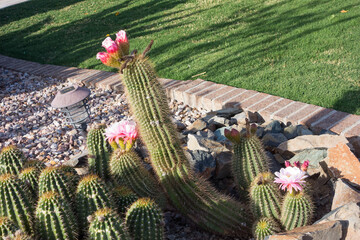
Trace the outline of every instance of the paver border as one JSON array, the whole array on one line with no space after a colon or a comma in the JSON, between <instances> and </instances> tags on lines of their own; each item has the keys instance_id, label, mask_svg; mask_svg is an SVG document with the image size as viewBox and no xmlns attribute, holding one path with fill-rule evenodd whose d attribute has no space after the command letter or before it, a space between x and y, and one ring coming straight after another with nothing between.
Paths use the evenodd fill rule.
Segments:
<instances>
[{"instance_id":1,"label":"paver border","mask_svg":"<svg viewBox=\"0 0 360 240\"><path fill-rule=\"evenodd\" d=\"M347 137L357 150L357 154L360 155L360 116L296 101L255 91L218 84L200 79L182 81L170 79L158 78L166 91L167 96L172 100L176 100L192 107L198 108L202 108L209 111L215 111L223 108L232 107L240 108L246 111L257 112L266 120L274 119L295 124L303 124L307 126L316 133L328 131ZM123 88L121 81L121 76L115 73L96 70L52 65L33 62L0 55L0 67L28 73L46 77L52 77L71 81L80 85L90 86L122 92Z\"/></svg>"}]
</instances>

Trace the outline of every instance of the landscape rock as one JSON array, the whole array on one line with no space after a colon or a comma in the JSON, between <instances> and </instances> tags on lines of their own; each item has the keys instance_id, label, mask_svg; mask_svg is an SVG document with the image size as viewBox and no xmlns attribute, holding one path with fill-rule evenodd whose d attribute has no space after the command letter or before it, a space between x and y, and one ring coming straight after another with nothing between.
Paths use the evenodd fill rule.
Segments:
<instances>
[{"instance_id":1,"label":"landscape rock","mask_svg":"<svg viewBox=\"0 0 360 240\"><path fill-rule=\"evenodd\" d=\"M215 116L208 120L209 125L215 125L217 127L223 127L227 125L229 125L229 120L223 117L220 117L216 115L217 116Z\"/></svg>"},{"instance_id":2,"label":"landscape rock","mask_svg":"<svg viewBox=\"0 0 360 240\"><path fill-rule=\"evenodd\" d=\"M187 127L187 130L191 132L195 132L203 130L207 127L207 122L205 122L205 121L201 119L197 119L197 120Z\"/></svg>"},{"instance_id":3,"label":"landscape rock","mask_svg":"<svg viewBox=\"0 0 360 240\"><path fill-rule=\"evenodd\" d=\"M265 122L265 121L261 115L257 112L254 112L248 111L247 114L248 119L250 123L256 123L261 124Z\"/></svg>"},{"instance_id":4,"label":"landscape rock","mask_svg":"<svg viewBox=\"0 0 360 240\"><path fill-rule=\"evenodd\" d=\"M352 202L344 205L333 210L321 218L321 219L314 223L315 224L325 223L331 221L335 221L339 220L343 223L345 229L344 232L344 238L342 239L351 240L359 240L360 232L360 202Z\"/></svg>"},{"instance_id":5,"label":"landscape rock","mask_svg":"<svg viewBox=\"0 0 360 240\"><path fill-rule=\"evenodd\" d=\"M188 151L191 156L189 159L190 164L193 168L195 172L199 174L203 177L207 179L211 177L214 171L216 166L216 162L215 159L211 153L206 151L196 150L194 151Z\"/></svg>"},{"instance_id":6,"label":"landscape rock","mask_svg":"<svg viewBox=\"0 0 360 240\"><path fill-rule=\"evenodd\" d=\"M231 120L236 121L236 123L241 124L245 124L246 122L247 115L246 112L242 112L240 113L239 113L232 117Z\"/></svg>"},{"instance_id":7,"label":"landscape rock","mask_svg":"<svg viewBox=\"0 0 360 240\"><path fill-rule=\"evenodd\" d=\"M242 112L242 109L236 108L224 108L226 109L222 109L215 112L217 116L227 118L225 119L229 119L235 115Z\"/></svg>"},{"instance_id":8,"label":"landscape rock","mask_svg":"<svg viewBox=\"0 0 360 240\"><path fill-rule=\"evenodd\" d=\"M333 176L339 178L343 178L359 186L360 184L360 162L358 158L352 153L350 149L345 143L340 143L334 147L328 149L327 156L325 160L330 171Z\"/></svg>"},{"instance_id":9,"label":"landscape rock","mask_svg":"<svg viewBox=\"0 0 360 240\"><path fill-rule=\"evenodd\" d=\"M331 210L333 210L339 207L348 203L355 202L360 202L360 191L355 189L355 188L348 184L345 180L339 178L336 182L335 187L335 191L334 198L333 198Z\"/></svg>"},{"instance_id":10,"label":"landscape rock","mask_svg":"<svg viewBox=\"0 0 360 240\"><path fill-rule=\"evenodd\" d=\"M309 135L313 135L313 132L306 127L307 126L301 125L297 125L296 131L297 131L298 136Z\"/></svg>"},{"instance_id":11,"label":"landscape rock","mask_svg":"<svg viewBox=\"0 0 360 240\"><path fill-rule=\"evenodd\" d=\"M339 221L330 221L332 222L327 222L320 224L313 225L296 228L290 231L269 236L264 239L267 240L341 240L343 235L343 224Z\"/></svg>"},{"instance_id":12,"label":"landscape rock","mask_svg":"<svg viewBox=\"0 0 360 240\"><path fill-rule=\"evenodd\" d=\"M199 131L195 134L202 137L207 138L211 140L215 140L215 134L210 130L206 129L202 131Z\"/></svg>"},{"instance_id":13,"label":"landscape rock","mask_svg":"<svg viewBox=\"0 0 360 240\"><path fill-rule=\"evenodd\" d=\"M193 134L188 134L188 139L187 146L189 150L193 151L197 150L206 151L217 153L223 151L228 151L228 149L222 144L216 141L203 137Z\"/></svg>"},{"instance_id":14,"label":"landscape rock","mask_svg":"<svg viewBox=\"0 0 360 240\"><path fill-rule=\"evenodd\" d=\"M284 142L280 144L277 148L279 151L284 152L286 151L291 152L294 154L302 151L306 149L311 149L315 148L324 149L335 147L337 144L342 143L349 144L348 140L343 136L324 134L326 135L311 135L299 136L293 139Z\"/></svg>"},{"instance_id":15,"label":"landscape rock","mask_svg":"<svg viewBox=\"0 0 360 240\"><path fill-rule=\"evenodd\" d=\"M222 179L226 177L228 177L232 175L231 171L232 159L233 155L232 152L228 151L224 151L226 152L221 152L215 155L216 164L215 175L216 179Z\"/></svg>"},{"instance_id":16,"label":"landscape rock","mask_svg":"<svg viewBox=\"0 0 360 240\"><path fill-rule=\"evenodd\" d=\"M227 139L224 134L225 129L227 129L231 130L233 128L231 127L224 127L217 129L214 133L215 137L217 141L222 142L227 141Z\"/></svg>"},{"instance_id":17,"label":"landscape rock","mask_svg":"<svg viewBox=\"0 0 360 240\"><path fill-rule=\"evenodd\" d=\"M309 162L308 173L311 175L320 172L320 165L319 163L324 160L327 156L327 150L323 149L305 149L297 154L289 160L292 165L295 161L299 161L302 164L304 161L309 160Z\"/></svg>"},{"instance_id":18,"label":"landscape rock","mask_svg":"<svg viewBox=\"0 0 360 240\"><path fill-rule=\"evenodd\" d=\"M262 141L265 146L276 147L280 145L283 142L287 141L287 138L283 135L285 134L280 133L276 133L268 132L263 136Z\"/></svg>"},{"instance_id":19,"label":"landscape rock","mask_svg":"<svg viewBox=\"0 0 360 240\"><path fill-rule=\"evenodd\" d=\"M281 133L283 132L283 128L281 122L277 120L274 120L272 121L268 124L266 125L265 130L266 133Z\"/></svg>"},{"instance_id":20,"label":"landscape rock","mask_svg":"<svg viewBox=\"0 0 360 240\"><path fill-rule=\"evenodd\" d=\"M283 134L285 135L287 139L292 139L298 136L297 130L297 126L291 125L286 127L285 126Z\"/></svg>"}]
</instances>

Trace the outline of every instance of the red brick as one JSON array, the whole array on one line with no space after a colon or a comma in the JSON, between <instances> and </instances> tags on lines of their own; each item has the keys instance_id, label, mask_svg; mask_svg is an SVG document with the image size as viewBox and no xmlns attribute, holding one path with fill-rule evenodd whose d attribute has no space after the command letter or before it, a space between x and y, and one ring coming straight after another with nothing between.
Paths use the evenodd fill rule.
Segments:
<instances>
[{"instance_id":1,"label":"red brick","mask_svg":"<svg viewBox=\"0 0 360 240\"><path fill-rule=\"evenodd\" d=\"M95 86L105 89L111 89L110 86L112 84L116 82L120 82L121 80L119 75L113 75L111 76L96 83L95 82Z\"/></svg>"},{"instance_id":2,"label":"red brick","mask_svg":"<svg viewBox=\"0 0 360 240\"><path fill-rule=\"evenodd\" d=\"M359 136L360 138L360 123L354 126L345 133L345 137L349 138L352 137Z\"/></svg>"},{"instance_id":3,"label":"red brick","mask_svg":"<svg viewBox=\"0 0 360 240\"><path fill-rule=\"evenodd\" d=\"M43 65L38 63L32 62L26 62L26 63L16 69L18 71L23 72L32 73L37 69L43 66Z\"/></svg>"},{"instance_id":4,"label":"red brick","mask_svg":"<svg viewBox=\"0 0 360 240\"><path fill-rule=\"evenodd\" d=\"M269 106L265 108L260 110L259 113L262 117L266 119L270 119L273 113L285 107L294 101L288 99L280 98L281 100L276 102L275 104L269 105Z\"/></svg>"},{"instance_id":5,"label":"red brick","mask_svg":"<svg viewBox=\"0 0 360 240\"><path fill-rule=\"evenodd\" d=\"M214 85L218 85L216 84L208 81L204 81L204 82L193 88L184 92L183 97L184 95L184 102L190 106L193 107L198 107L197 103L201 97L204 91Z\"/></svg>"},{"instance_id":6,"label":"red brick","mask_svg":"<svg viewBox=\"0 0 360 240\"><path fill-rule=\"evenodd\" d=\"M162 84L160 85L164 85L163 86L170 83L174 81L175 81L177 80L162 78L158 78L158 81Z\"/></svg>"},{"instance_id":7,"label":"red brick","mask_svg":"<svg viewBox=\"0 0 360 240\"><path fill-rule=\"evenodd\" d=\"M359 123L360 123L360 116L358 115L350 115L345 119L336 124L332 127L329 129L333 132L338 133L336 134L341 134L348 129L351 128Z\"/></svg>"},{"instance_id":8,"label":"red brick","mask_svg":"<svg viewBox=\"0 0 360 240\"><path fill-rule=\"evenodd\" d=\"M286 107L280 111L275 113L273 117L273 119L278 120L285 122L287 122L287 117L301 108L307 105L304 103L294 101L290 106L290 104Z\"/></svg>"},{"instance_id":9,"label":"red brick","mask_svg":"<svg viewBox=\"0 0 360 240\"><path fill-rule=\"evenodd\" d=\"M256 112L264 108L265 108L274 102L282 98L278 97L279 96L271 96L270 94L270 98L264 99L259 102L256 104L252 106L251 107L249 110L255 112Z\"/></svg>"},{"instance_id":10,"label":"red brick","mask_svg":"<svg viewBox=\"0 0 360 240\"><path fill-rule=\"evenodd\" d=\"M114 84L110 85L110 88L118 92L124 92L124 87L122 83L123 82L118 81L120 82L118 82Z\"/></svg>"},{"instance_id":11,"label":"red brick","mask_svg":"<svg viewBox=\"0 0 360 240\"><path fill-rule=\"evenodd\" d=\"M81 73L68 78L70 80L74 82L81 83L85 83L87 79L91 78L92 76L101 72L102 71L96 70L92 70L84 69L84 71L81 71Z\"/></svg>"},{"instance_id":12,"label":"red brick","mask_svg":"<svg viewBox=\"0 0 360 240\"><path fill-rule=\"evenodd\" d=\"M246 90L244 89L227 86L220 92L220 94L215 95L212 99L212 110L217 110L222 109L228 107L227 103L233 99L234 97L244 93Z\"/></svg>"},{"instance_id":13,"label":"red brick","mask_svg":"<svg viewBox=\"0 0 360 240\"><path fill-rule=\"evenodd\" d=\"M103 71L100 72L90 76L89 77L82 81L85 86L95 86L96 82L98 82L112 75L112 73Z\"/></svg>"},{"instance_id":14,"label":"red brick","mask_svg":"<svg viewBox=\"0 0 360 240\"><path fill-rule=\"evenodd\" d=\"M174 99L178 101L178 102L182 102L186 104L184 100L184 98L183 93L188 90L204 82L204 80L198 79L190 81L186 84L180 86L174 89L173 92Z\"/></svg>"},{"instance_id":15,"label":"red brick","mask_svg":"<svg viewBox=\"0 0 360 240\"><path fill-rule=\"evenodd\" d=\"M173 83L170 83L166 86L165 87L166 93L169 98L174 99L173 90L180 86L185 85L189 82L187 81L177 81Z\"/></svg>"},{"instance_id":16,"label":"red brick","mask_svg":"<svg viewBox=\"0 0 360 240\"><path fill-rule=\"evenodd\" d=\"M307 106L299 111L292 115L287 117L287 121L289 121L293 123L294 124L300 124L300 120L305 118L305 117L314 115L316 112L321 110L322 109L321 107L310 104L307 104Z\"/></svg>"},{"instance_id":17,"label":"red brick","mask_svg":"<svg viewBox=\"0 0 360 240\"><path fill-rule=\"evenodd\" d=\"M312 126L321 129L325 129L327 130L331 128L333 126L340 121L345 119L346 117L350 116L350 114L343 112L337 111L337 112L330 116L324 119L320 122Z\"/></svg>"},{"instance_id":18,"label":"red brick","mask_svg":"<svg viewBox=\"0 0 360 240\"><path fill-rule=\"evenodd\" d=\"M69 78L75 75L80 73L83 70L78 68L72 67L66 67L66 68L62 70L58 73L61 77L59 78L65 79Z\"/></svg>"},{"instance_id":19,"label":"red brick","mask_svg":"<svg viewBox=\"0 0 360 240\"><path fill-rule=\"evenodd\" d=\"M197 93L196 104L199 108L203 108L210 111L212 110L212 102L213 98L219 95L218 93L222 94L223 89L227 88L229 87L221 84L214 84L209 87L198 92Z\"/></svg>"},{"instance_id":20,"label":"red brick","mask_svg":"<svg viewBox=\"0 0 360 240\"><path fill-rule=\"evenodd\" d=\"M269 95L264 93L260 93L256 95L255 96L248 99L244 101L239 105L242 109L249 110L251 110L247 108L249 107L256 104L257 103L258 103L265 99L265 98L271 96Z\"/></svg>"},{"instance_id":21,"label":"red brick","mask_svg":"<svg viewBox=\"0 0 360 240\"><path fill-rule=\"evenodd\" d=\"M315 122L327 115L334 110L330 109L329 109L321 107L320 106L321 110L311 114L303 119L300 120L300 124L303 124L308 126L309 128Z\"/></svg>"}]
</instances>

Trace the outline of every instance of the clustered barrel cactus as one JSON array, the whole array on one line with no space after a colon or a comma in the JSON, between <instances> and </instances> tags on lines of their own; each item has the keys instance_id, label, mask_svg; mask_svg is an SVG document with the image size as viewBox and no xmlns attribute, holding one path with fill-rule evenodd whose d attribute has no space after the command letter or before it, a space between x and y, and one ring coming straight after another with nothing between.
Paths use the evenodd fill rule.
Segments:
<instances>
[{"instance_id":1,"label":"clustered barrel cactus","mask_svg":"<svg viewBox=\"0 0 360 240\"><path fill-rule=\"evenodd\" d=\"M251 232L256 239L263 240L266 236L282 231L309 224L312 218L313 204L310 196L304 188L308 162L292 166L287 162L286 167L273 175L269 170L269 164L262 144L256 135L256 125L250 125L247 121L245 134L234 129L225 131L225 136L234 143L233 174L239 191L243 199L242 203L217 191L211 184L195 175L186 158L170 117L166 96L151 64L146 56L153 42L140 55L135 49L129 56L129 44L125 31L119 31L115 42L109 37L102 42L106 52L97 53L97 57L106 65L119 69L135 121L125 120L108 126L98 125L89 131L87 141L89 152L89 174L81 178L72 167L62 166L45 167L31 160L27 160L19 149L13 146L4 148L0 154L0 224L0 237L7 239L47 239L51 240L80 239L108 240L112 239L159 240L164 239L164 222L161 210L170 204L200 227L211 231L216 234L244 238L249 237ZM139 135L149 150L151 165L155 173L148 171L134 149L135 142ZM275 184L280 184L280 188L288 192L284 195Z\"/></svg>"}]
</instances>

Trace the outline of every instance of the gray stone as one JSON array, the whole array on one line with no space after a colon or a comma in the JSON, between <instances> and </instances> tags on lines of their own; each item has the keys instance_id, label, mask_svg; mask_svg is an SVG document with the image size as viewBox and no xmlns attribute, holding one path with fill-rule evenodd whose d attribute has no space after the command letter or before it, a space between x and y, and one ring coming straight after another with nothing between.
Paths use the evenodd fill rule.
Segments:
<instances>
[{"instance_id":1,"label":"gray stone","mask_svg":"<svg viewBox=\"0 0 360 240\"><path fill-rule=\"evenodd\" d=\"M172 118L172 121L175 125L177 130L180 131L184 130L186 127L186 125L180 121L176 119Z\"/></svg>"},{"instance_id":2,"label":"gray stone","mask_svg":"<svg viewBox=\"0 0 360 240\"><path fill-rule=\"evenodd\" d=\"M215 134L210 130L206 129L203 131L199 131L195 134L202 137L207 138L211 140L215 140Z\"/></svg>"},{"instance_id":3,"label":"gray stone","mask_svg":"<svg viewBox=\"0 0 360 240\"><path fill-rule=\"evenodd\" d=\"M197 120L193 123L187 127L187 130L191 132L195 132L203 130L207 127L207 125L206 121L202 120L203 119L199 119Z\"/></svg>"},{"instance_id":4,"label":"gray stone","mask_svg":"<svg viewBox=\"0 0 360 240\"><path fill-rule=\"evenodd\" d=\"M240 112L242 113L239 113L232 117L231 120L236 121L236 123L240 124L244 124L246 123L245 118L246 120L247 116L245 112Z\"/></svg>"},{"instance_id":5,"label":"gray stone","mask_svg":"<svg viewBox=\"0 0 360 240\"><path fill-rule=\"evenodd\" d=\"M225 108L227 109L223 109L216 111L216 115L220 117L224 117L224 118L228 119L237 114L241 112L242 112L242 110L238 108Z\"/></svg>"},{"instance_id":6,"label":"gray stone","mask_svg":"<svg viewBox=\"0 0 360 240\"><path fill-rule=\"evenodd\" d=\"M248 119L250 123L256 123L261 124L265 122L265 121L261 115L257 112L254 112L248 111L247 114Z\"/></svg>"},{"instance_id":7,"label":"gray stone","mask_svg":"<svg viewBox=\"0 0 360 240\"><path fill-rule=\"evenodd\" d=\"M297 126L290 125L292 126L285 127L284 130L284 134L287 138L288 139L292 139L298 136L297 130Z\"/></svg>"},{"instance_id":8,"label":"gray stone","mask_svg":"<svg viewBox=\"0 0 360 240\"><path fill-rule=\"evenodd\" d=\"M228 151L224 151L217 154L215 154L216 166L215 173L215 177L218 179L222 179L226 177L228 177L232 175L231 170L232 159L233 155L232 152Z\"/></svg>"},{"instance_id":9,"label":"gray stone","mask_svg":"<svg viewBox=\"0 0 360 240\"><path fill-rule=\"evenodd\" d=\"M314 224L316 224L339 220L343 222L344 222L345 232L344 230L345 235L343 239L350 240L359 240L360 232L360 202L352 202L344 205L333 210L324 216L319 220Z\"/></svg>"},{"instance_id":10,"label":"gray stone","mask_svg":"<svg viewBox=\"0 0 360 240\"><path fill-rule=\"evenodd\" d=\"M259 126L257 128L256 135L257 137L262 138L264 134L264 132L265 132L263 127Z\"/></svg>"},{"instance_id":11,"label":"gray stone","mask_svg":"<svg viewBox=\"0 0 360 240\"><path fill-rule=\"evenodd\" d=\"M193 167L194 171L207 179L211 177L214 171L216 166L216 162L215 159L211 153L206 151L201 151L197 150L195 151L191 151L188 153L192 156L189 159L190 165Z\"/></svg>"},{"instance_id":12,"label":"gray stone","mask_svg":"<svg viewBox=\"0 0 360 240\"><path fill-rule=\"evenodd\" d=\"M223 117L215 116L213 117L209 120L209 123L210 125L213 124L217 127L223 127L227 124L229 124L229 120Z\"/></svg>"},{"instance_id":13,"label":"gray stone","mask_svg":"<svg viewBox=\"0 0 360 240\"><path fill-rule=\"evenodd\" d=\"M206 138L202 137L192 134L188 134L188 139L187 146L190 151L200 150L203 151L207 151L217 153L223 151L227 151L227 148L222 144L216 141Z\"/></svg>"},{"instance_id":14,"label":"gray stone","mask_svg":"<svg viewBox=\"0 0 360 240\"><path fill-rule=\"evenodd\" d=\"M283 142L287 141L287 138L283 135L285 134L279 133L275 133L269 132L265 134L265 135L262 139L262 141L265 146L276 147Z\"/></svg>"},{"instance_id":15,"label":"gray stone","mask_svg":"<svg viewBox=\"0 0 360 240\"><path fill-rule=\"evenodd\" d=\"M297 132L298 136L309 135L313 135L313 132L306 127L307 126L301 125L297 125Z\"/></svg>"},{"instance_id":16,"label":"gray stone","mask_svg":"<svg viewBox=\"0 0 360 240\"><path fill-rule=\"evenodd\" d=\"M302 163L307 160L309 160L309 171L312 170L317 171L315 170L320 168L320 167L319 163L324 160L327 156L327 150L325 149L306 149L298 153L293 157L289 160L292 164L293 163L296 161L300 161L298 162Z\"/></svg>"},{"instance_id":17,"label":"gray stone","mask_svg":"<svg viewBox=\"0 0 360 240\"><path fill-rule=\"evenodd\" d=\"M265 127L265 132L268 133L268 132L273 133L281 133L283 132L283 128L281 123L279 122L281 121L275 120L271 122Z\"/></svg>"},{"instance_id":18,"label":"gray stone","mask_svg":"<svg viewBox=\"0 0 360 240\"><path fill-rule=\"evenodd\" d=\"M233 128L231 127L224 127L217 129L214 133L215 136L217 141L222 142L227 141L227 139L224 134L225 129L227 129L231 130Z\"/></svg>"},{"instance_id":19,"label":"gray stone","mask_svg":"<svg viewBox=\"0 0 360 240\"><path fill-rule=\"evenodd\" d=\"M64 163L65 166L77 167L78 165L84 163L85 161L85 157L86 159L89 153L88 149L85 149L85 150L78 154L74 156Z\"/></svg>"},{"instance_id":20,"label":"gray stone","mask_svg":"<svg viewBox=\"0 0 360 240\"><path fill-rule=\"evenodd\" d=\"M360 191L359 191L350 185L343 179L339 179L336 181L335 188L335 192L333 200L331 209L333 210L341 206L351 202L360 202Z\"/></svg>"}]
</instances>

